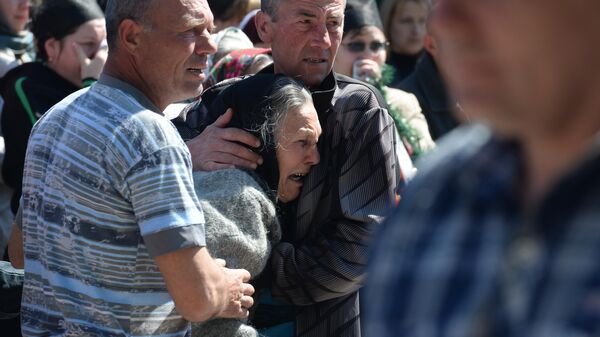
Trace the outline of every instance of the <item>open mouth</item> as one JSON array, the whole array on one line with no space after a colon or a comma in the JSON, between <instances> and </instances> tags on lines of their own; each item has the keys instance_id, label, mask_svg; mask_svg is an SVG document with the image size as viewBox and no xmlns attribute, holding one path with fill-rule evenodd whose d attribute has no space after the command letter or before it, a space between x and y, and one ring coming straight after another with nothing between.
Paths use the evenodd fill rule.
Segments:
<instances>
[{"instance_id":1,"label":"open mouth","mask_svg":"<svg viewBox=\"0 0 600 337\"><path fill-rule=\"evenodd\" d=\"M297 182L302 182L305 178L307 174L308 173L295 173L289 176L290 181L291 180Z\"/></svg>"},{"instance_id":2,"label":"open mouth","mask_svg":"<svg viewBox=\"0 0 600 337\"><path fill-rule=\"evenodd\" d=\"M328 62L327 61L327 60L322 58L305 58L304 61L308 63L315 64L319 64Z\"/></svg>"},{"instance_id":3,"label":"open mouth","mask_svg":"<svg viewBox=\"0 0 600 337\"><path fill-rule=\"evenodd\" d=\"M188 68L187 70L194 75L198 77L205 75L202 68Z\"/></svg>"}]
</instances>

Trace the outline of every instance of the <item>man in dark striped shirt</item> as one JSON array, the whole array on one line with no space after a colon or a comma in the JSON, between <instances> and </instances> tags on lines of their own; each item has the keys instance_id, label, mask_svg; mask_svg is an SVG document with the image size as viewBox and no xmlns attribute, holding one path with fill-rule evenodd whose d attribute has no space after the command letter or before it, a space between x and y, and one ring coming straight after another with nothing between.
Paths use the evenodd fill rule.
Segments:
<instances>
[{"instance_id":1,"label":"man in dark striped shirt","mask_svg":"<svg viewBox=\"0 0 600 337\"><path fill-rule=\"evenodd\" d=\"M600 336L600 148L600 44L598 39L600 4L597 0L528 0L439 0L433 14L432 25L440 39L439 51L452 90L470 117L486 124L464 127L449 135L420 168L420 174L406 190L397 212L384 226L375 245L366 293L368 298L367 329L369 336L467 337L492 336L554 337L559 336Z\"/></svg>"},{"instance_id":2,"label":"man in dark striped shirt","mask_svg":"<svg viewBox=\"0 0 600 337\"><path fill-rule=\"evenodd\" d=\"M318 146L321 160L302 181L302 193L297 202L281 207L289 210L282 222L283 241L273 248L269 271L265 272L269 290L264 297L270 300L271 310L265 310L265 300L259 304L253 323L267 334L280 327L288 336L360 337L360 320L358 291L361 287L365 276L367 247L377 226L394 206L397 192L404 183L405 176L412 174L412 164L381 98L373 88L362 82L332 72L333 61L342 38L345 0L262 0L262 10L257 16L257 26L261 38L272 45L274 64L254 76L238 82L242 85L264 86L274 74L283 74L297 78L310 88L323 130ZM220 100L213 97L224 87L238 84L230 82L213 87L203 94L202 101L192 106L187 116L193 127L203 133L187 143L194 161L194 169L212 170L235 165L255 169L260 162L257 155L232 140L254 148L258 140L241 130L225 128L232 112L225 113L225 107L212 104ZM241 103L245 107L261 97L249 97ZM404 158L407 165L401 165L399 158Z\"/></svg>"}]
</instances>

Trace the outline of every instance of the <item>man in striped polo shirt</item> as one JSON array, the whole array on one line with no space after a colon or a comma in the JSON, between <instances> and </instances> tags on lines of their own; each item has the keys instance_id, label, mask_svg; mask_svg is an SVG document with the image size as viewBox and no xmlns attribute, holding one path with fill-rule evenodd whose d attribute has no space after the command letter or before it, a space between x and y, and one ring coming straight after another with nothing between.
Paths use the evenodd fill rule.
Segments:
<instances>
[{"instance_id":1,"label":"man in striped polo shirt","mask_svg":"<svg viewBox=\"0 0 600 337\"><path fill-rule=\"evenodd\" d=\"M247 316L254 290L247 282L251 276L244 270L230 270L211 258L205 247L203 214L193 188L190 154L174 127L162 113L168 104L201 93L207 56L216 50L210 39L213 17L206 0L116 0L108 2L106 12L109 52L108 60L99 81L89 89L76 92L52 108L33 128L26 157L23 186L22 228L25 258L25 279L22 308L22 331L25 336L186 336L190 334L189 321L202 321L215 317L243 318Z\"/></svg>"}]
</instances>

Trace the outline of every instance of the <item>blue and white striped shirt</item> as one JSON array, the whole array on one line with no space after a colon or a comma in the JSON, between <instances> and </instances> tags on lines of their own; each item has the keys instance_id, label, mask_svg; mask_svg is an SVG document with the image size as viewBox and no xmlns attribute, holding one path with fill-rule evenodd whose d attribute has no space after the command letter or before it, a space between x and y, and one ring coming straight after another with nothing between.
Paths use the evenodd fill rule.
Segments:
<instances>
[{"instance_id":1,"label":"blue and white striped shirt","mask_svg":"<svg viewBox=\"0 0 600 337\"><path fill-rule=\"evenodd\" d=\"M119 80L104 75L97 84L70 95L47 112L34 127L27 150L23 184L23 230L26 273L22 306L22 331L25 336L188 336L189 324L177 312L153 257L187 247L205 245L203 214L194 191L191 173L191 158L186 146L171 123L141 92Z\"/></svg>"},{"instance_id":2,"label":"blue and white striped shirt","mask_svg":"<svg viewBox=\"0 0 600 337\"><path fill-rule=\"evenodd\" d=\"M396 214L387 221L374 246L366 292L367 336L456 337L494 336L535 337L600 336L600 138L596 140L585 160L555 183L538 205L532 208L524 208L519 196L519 187L523 182L523 158L518 144L496 138L486 127L476 126L458 130L446 139L407 188Z\"/></svg>"}]
</instances>

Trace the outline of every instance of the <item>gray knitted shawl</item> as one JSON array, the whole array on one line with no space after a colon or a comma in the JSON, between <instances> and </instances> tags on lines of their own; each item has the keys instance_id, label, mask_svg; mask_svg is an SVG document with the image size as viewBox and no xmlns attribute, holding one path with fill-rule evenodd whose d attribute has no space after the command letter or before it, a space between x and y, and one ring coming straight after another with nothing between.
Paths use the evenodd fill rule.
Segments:
<instances>
[{"instance_id":1,"label":"gray knitted shawl","mask_svg":"<svg viewBox=\"0 0 600 337\"><path fill-rule=\"evenodd\" d=\"M197 172L193 174L195 189L205 216L206 238L207 248L213 257L225 259L229 268L246 268L254 278L265 268L272 246L281 239L281 229L276 216L275 205L268 197L261 185L247 172L237 169L227 169L210 172ZM258 336L257 331L240 320L230 319L216 319L200 324L193 324L192 335L207 337L214 336L227 337L231 336L242 337Z\"/></svg>"}]
</instances>

